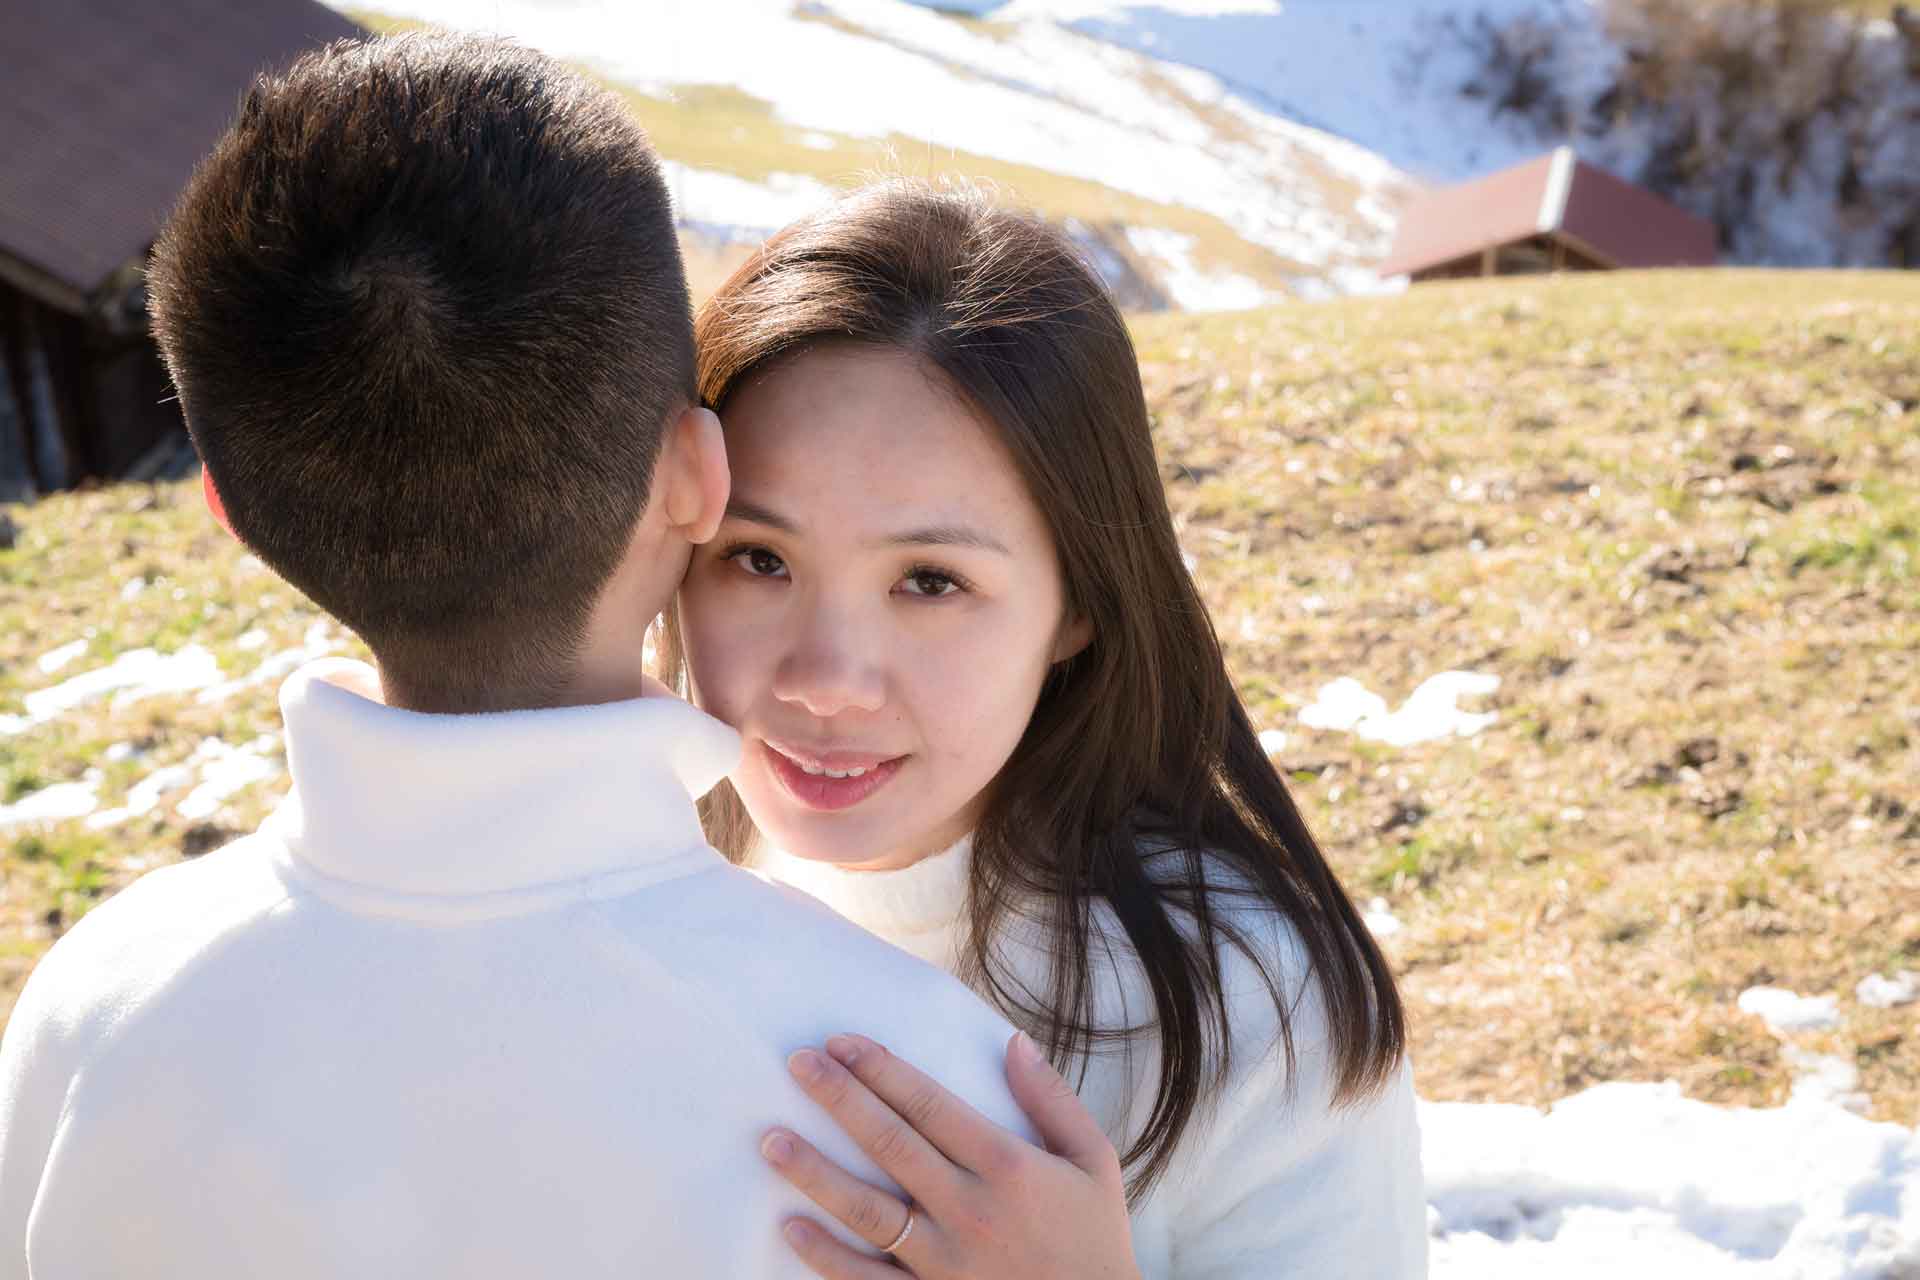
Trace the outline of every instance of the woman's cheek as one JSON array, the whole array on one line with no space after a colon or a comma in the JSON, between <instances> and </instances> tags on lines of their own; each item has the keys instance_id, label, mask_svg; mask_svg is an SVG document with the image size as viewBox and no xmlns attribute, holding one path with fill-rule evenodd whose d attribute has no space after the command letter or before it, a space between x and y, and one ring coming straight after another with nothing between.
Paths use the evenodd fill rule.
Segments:
<instances>
[{"instance_id":1,"label":"woman's cheek","mask_svg":"<svg viewBox=\"0 0 1920 1280\"><path fill-rule=\"evenodd\" d=\"M967 771L992 777L1023 736L1038 695L1040 676L1035 674L1032 638L1004 626L1004 619L988 616L979 627L957 628L948 647L916 665L923 678L920 706L934 708L943 721L940 737L956 746L954 755L964 761Z\"/></svg>"},{"instance_id":2,"label":"woman's cheek","mask_svg":"<svg viewBox=\"0 0 1920 1280\"><path fill-rule=\"evenodd\" d=\"M742 710L739 688L743 674L741 656L736 651L739 632L721 622L727 611L721 607L711 586L684 592L682 600L682 625L686 643L688 664L698 704L711 714L730 723L736 723Z\"/></svg>"}]
</instances>

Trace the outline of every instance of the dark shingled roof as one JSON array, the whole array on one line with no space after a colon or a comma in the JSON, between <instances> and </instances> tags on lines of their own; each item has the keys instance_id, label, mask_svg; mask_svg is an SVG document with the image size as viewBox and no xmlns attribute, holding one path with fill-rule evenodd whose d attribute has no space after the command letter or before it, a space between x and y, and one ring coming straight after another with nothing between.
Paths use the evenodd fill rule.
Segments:
<instances>
[{"instance_id":1,"label":"dark shingled roof","mask_svg":"<svg viewBox=\"0 0 1920 1280\"><path fill-rule=\"evenodd\" d=\"M1428 192L1414 201L1401 220L1394 248L1378 271L1383 276L1415 273L1540 235L1558 239L1610 267L1631 268L1714 265L1717 260L1717 235L1713 223L1684 211L1658 195L1578 159L1570 148L1563 149L1469 183Z\"/></svg>"},{"instance_id":2,"label":"dark shingled roof","mask_svg":"<svg viewBox=\"0 0 1920 1280\"><path fill-rule=\"evenodd\" d=\"M194 167L230 122L252 76L330 40L363 34L357 24L311 0L39 0L8 8L0 27L0 273L54 304L72 309L120 267L145 251Z\"/></svg>"}]
</instances>

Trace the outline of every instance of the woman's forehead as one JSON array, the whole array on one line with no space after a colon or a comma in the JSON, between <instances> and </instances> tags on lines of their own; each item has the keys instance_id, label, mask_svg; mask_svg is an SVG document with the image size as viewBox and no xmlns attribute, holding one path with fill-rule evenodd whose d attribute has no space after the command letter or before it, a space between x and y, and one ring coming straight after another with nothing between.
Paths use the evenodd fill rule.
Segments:
<instances>
[{"instance_id":1,"label":"woman's forehead","mask_svg":"<svg viewBox=\"0 0 1920 1280\"><path fill-rule=\"evenodd\" d=\"M746 506L779 513L799 523L806 512L836 512L839 519L886 526L998 522L1018 518L1031 504L1015 466L991 428L911 355L897 350L841 346L806 352L757 377L729 400L723 419L737 500Z\"/></svg>"}]
</instances>

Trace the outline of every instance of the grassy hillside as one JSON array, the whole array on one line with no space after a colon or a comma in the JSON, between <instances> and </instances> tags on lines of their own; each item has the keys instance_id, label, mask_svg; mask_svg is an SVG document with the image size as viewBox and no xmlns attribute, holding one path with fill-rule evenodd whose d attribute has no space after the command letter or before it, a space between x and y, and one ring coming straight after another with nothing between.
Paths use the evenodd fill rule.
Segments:
<instances>
[{"instance_id":1,"label":"grassy hillside","mask_svg":"<svg viewBox=\"0 0 1920 1280\"><path fill-rule=\"evenodd\" d=\"M1303 807L1358 899L1382 897L1406 927L1387 941L1410 1000L1421 1089L1428 1097L1542 1101L1602 1080L1677 1078L1696 1097L1759 1105L1781 1102L1794 1072L1788 1050L1733 1003L1743 988L1763 983L1840 996L1841 1028L1797 1038L1796 1049L1849 1057L1880 1118L1920 1120L1920 1050L1911 1009L1871 1010L1852 999L1860 977L1920 964L1920 277L1727 273L1604 277L1423 287L1407 296L1202 318L1155 317L1136 326L1173 506L1250 708L1290 739L1279 755ZM230 678L279 652L354 646L211 526L193 485L114 487L9 509L17 544L0 552L0 716L27 714L26 696L139 647L205 646ZM216 702L160 693L115 710L109 697L0 738L0 806L92 777L106 807L163 766L187 766L150 812L97 832L78 819L0 830L0 1009L43 949L82 912L141 871L249 829L284 788L284 777L251 785L208 814L175 812L206 764L205 737L242 745L278 727L271 679ZM1351 675L1396 705L1425 677L1452 668L1500 675L1496 723L1480 735L1399 750L1302 727L1296 716L1323 682ZM60 672L42 673L38 657L80 639L87 649Z\"/></svg>"}]
</instances>

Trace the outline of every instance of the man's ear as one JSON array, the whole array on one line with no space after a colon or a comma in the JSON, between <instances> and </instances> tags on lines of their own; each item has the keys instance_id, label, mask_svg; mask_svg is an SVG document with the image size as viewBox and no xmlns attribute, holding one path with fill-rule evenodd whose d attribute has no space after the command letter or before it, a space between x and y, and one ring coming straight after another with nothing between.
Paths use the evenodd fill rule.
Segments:
<instances>
[{"instance_id":1,"label":"man's ear","mask_svg":"<svg viewBox=\"0 0 1920 1280\"><path fill-rule=\"evenodd\" d=\"M1091 620L1084 617L1075 617L1067 621L1060 630L1052 657L1052 663L1059 663L1076 656L1089 645L1093 637Z\"/></svg>"},{"instance_id":2,"label":"man's ear","mask_svg":"<svg viewBox=\"0 0 1920 1280\"><path fill-rule=\"evenodd\" d=\"M655 485L664 487L661 492L669 525L692 543L705 543L713 538L723 518L730 493L730 473L720 421L712 411L698 406L686 409L669 428L656 469Z\"/></svg>"},{"instance_id":3,"label":"man's ear","mask_svg":"<svg viewBox=\"0 0 1920 1280\"><path fill-rule=\"evenodd\" d=\"M231 535L237 537L211 472L202 465L203 491L206 503L211 513L218 523Z\"/></svg>"}]
</instances>

